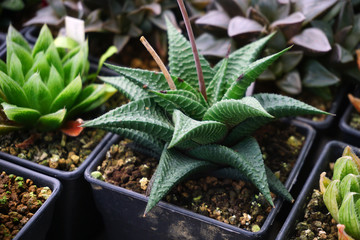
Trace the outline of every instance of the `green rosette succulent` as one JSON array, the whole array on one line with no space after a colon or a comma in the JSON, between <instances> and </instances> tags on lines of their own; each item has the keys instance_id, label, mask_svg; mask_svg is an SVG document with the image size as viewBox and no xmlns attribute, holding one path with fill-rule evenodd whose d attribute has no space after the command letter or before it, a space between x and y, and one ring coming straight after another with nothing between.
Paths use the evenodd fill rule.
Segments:
<instances>
[{"instance_id":1,"label":"green rosette succulent","mask_svg":"<svg viewBox=\"0 0 360 240\"><path fill-rule=\"evenodd\" d=\"M38 131L48 131L60 128L65 121L73 118L81 113L92 110L102 104L117 91L108 84L85 84L86 77L89 70L90 65L87 59L88 55L88 47L87 42L78 43L70 39L66 39L67 44L71 42L72 49L57 48L57 40L54 40L47 26L43 25L39 37L32 49L22 35L11 26L9 28L6 41L7 47L7 59L6 63L0 59L0 101L5 118L0 124L0 133L4 133L23 128L34 129ZM61 39L60 46L64 43L64 38Z\"/></svg>"},{"instance_id":2,"label":"green rosette succulent","mask_svg":"<svg viewBox=\"0 0 360 240\"><path fill-rule=\"evenodd\" d=\"M360 219L359 215L360 207L360 160L353 152L350 147L346 147L344 151L343 156L336 160L334 167L334 171L332 180L326 178L325 173L322 173L320 179L320 188L323 195L323 199L326 206L333 218L339 223L338 227L339 231L339 239L360 239ZM345 226L346 233L344 230Z\"/></svg>"},{"instance_id":3,"label":"green rosette succulent","mask_svg":"<svg viewBox=\"0 0 360 240\"><path fill-rule=\"evenodd\" d=\"M255 60L271 36L266 37L248 45L234 52L212 67L201 54L198 61L194 59L190 42L167 20L167 31L169 43L169 61L170 77L165 73L107 65L121 76L115 77L99 77L105 82L115 87L132 101L93 120L85 122L84 126L104 129L133 140L146 148L150 149L161 158L152 179L151 190L145 213L151 210L174 186L188 177L204 171L219 170L219 174L248 180L255 185L271 205L273 205L270 190L290 201L293 199L284 186L264 164L260 148L256 140L250 136L253 131L276 118L310 113L315 114L323 114L324 112L294 99L284 96L273 94L257 94L253 96L245 96L245 92L252 82L273 62L288 49L259 60ZM197 73L198 69L195 64L201 65L202 75ZM200 90L196 89L199 81Z\"/></svg>"}]
</instances>

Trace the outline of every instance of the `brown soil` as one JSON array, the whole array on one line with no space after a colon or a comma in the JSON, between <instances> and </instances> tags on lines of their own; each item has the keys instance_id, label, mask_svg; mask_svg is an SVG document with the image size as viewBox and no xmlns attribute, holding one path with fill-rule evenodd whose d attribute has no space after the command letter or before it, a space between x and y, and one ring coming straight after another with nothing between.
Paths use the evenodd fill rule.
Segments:
<instances>
[{"instance_id":1,"label":"brown soil","mask_svg":"<svg viewBox=\"0 0 360 240\"><path fill-rule=\"evenodd\" d=\"M42 187L38 188L31 179L23 179L22 177L18 177L12 174L8 175L3 171L0 176L0 239L8 240L13 238L29 220L42 205L51 194L51 190L47 187Z\"/></svg>"},{"instance_id":2,"label":"brown soil","mask_svg":"<svg viewBox=\"0 0 360 240\"><path fill-rule=\"evenodd\" d=\"M349 124L351 127L357 130L360 130L360 114L354 110L353 110L350 117Z\"/></svg>"},{"instance_id":3,"label":"brown soil","mask_svg":"<svg viewBox=\"0 0 360 240\"><path fill-rule=\"evenodd\" d=\"M231 224L250 231L259 231L267 216L271 209L271 207L257 190L250 184L243 181L236 181L229 179L220 179L213 177L204 177L197 179L191 179L184 182L175 187L163 200L191 210L200 214L211 217L220 221ZM105 180L110 183L119 186L144 194L148 183L158 163L156 159L147 157L134 151L127 147L128 140L123 140L117 145L113 145L102 164L98 169L102 174ZM304 137L296 132L295 128L281 123L274 123L269 125L269 130L262 129L256 134L266 160L266 164L279 176L282 181L285 181L296 160L304 141Z\"/></svg>"},{"instance_id":4,"label":"brown soil","mask_svg":"<svg viewBox=\"0 0 360 240\"><path fill-rule=\"evenodd\" d=\"M67 171L74 171L87 157L105 135L105 131L96 129L96 130L87 128L77 137L69 137L59 131L44 133L36 133L37 141L33 144L26 148L20 148L15 145L21 143L30 137L33 133L28 131L14 132L1 136L0 141L0 151L47 166L57 169Z\"/></svg>"}]
</instances>

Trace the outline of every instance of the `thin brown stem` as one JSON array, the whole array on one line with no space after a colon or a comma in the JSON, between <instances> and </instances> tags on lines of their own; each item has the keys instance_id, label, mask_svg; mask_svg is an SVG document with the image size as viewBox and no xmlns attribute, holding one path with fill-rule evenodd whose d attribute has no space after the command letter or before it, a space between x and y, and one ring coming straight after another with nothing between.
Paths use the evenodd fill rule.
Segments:
<instances>
[{"instance_id":1,"label":"thin brown stem","mask_svg":"<svg viewBox=\"0 0 360 240\"><path fill-rule=\"evenodd\" d=\"M176 90L176 87L173 80L170 75L166 67L159 56L148 42L144 36L141 36L140 40L141 42L145 47L151 55L161 70L164 75L171 90Z\"/></svg>"},{"instance_id":2,"label":"thin brown stem","mask_svg":"<svg viewBox=\"0 0 360 240\"><path fill-rule=\"evenodd\" d=\"M198 78L199 88L202 95L204 96L205 100L207 100L206 89L202 70L196 45L194 36L190 22L183 0L177 0L180 9L183 17L186 28L188 34L192 49L196 67Z\"/></svg>"}]
</instances>

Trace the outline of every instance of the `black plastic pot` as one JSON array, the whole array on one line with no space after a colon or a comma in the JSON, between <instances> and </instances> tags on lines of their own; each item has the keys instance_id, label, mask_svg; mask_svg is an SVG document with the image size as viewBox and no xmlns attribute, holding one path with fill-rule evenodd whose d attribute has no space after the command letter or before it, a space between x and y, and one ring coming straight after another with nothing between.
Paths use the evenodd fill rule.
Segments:
<instances>
[{"instance_id":1,"label":"black plastic pot","mask_svg":"<svg viewBox=\"0 0 360 240\"><path fill-rule=\"evenodd\" d=\"M38 187L42 187L47 186L52 190L52 194L50 196L18 233L14 239L15 240L30 240L37 239L39 240L46 239L46 235L50 227L54 211L55 201L60 196L61 188L61 183L56 179L33 171L19 166L0 159L0 172L4 171L8 174L14 174L22 177L31 179Z\"/></svg>"},{"instance_id":2,"label":"black plastic pot","mask_svg":"<svg viewBox=\"0 0 360 240\"><path fill-rule=\"evenodd\" d=\"M37 39L40 32L40 28L36 26L28 26L20 30L20 32L28 42L30 45L34 45Z\"/></svg>"},{"instance_id":3,"label":"black plastic pot","mask_svg":"<svg viewBox=\"0 0 360 240\"><path fill-rule=\"evenodd\" d=\"M325 171L327 171L330 162L335 162L342 154L344 149L348 144L342 142L336 141L329 141L325 146L322 152L308 178L302 190L296 200L289 215L283 225L276 239L277 240L285 240L290 239L291 235L294 231L296 224L303 219L304 212L313 192L313 189L319 189L319 184L320 174ZM354 151L355 151L356 155L360 156L360 149L351 146Z\"/></svg>"},{"instance_id":4,"label":"black plastic pot","mask_svg":"<svg viewBox=\"0 0 360 240\"><path fill-rule=\"evenodd\" d=\"M354 107L350 104L349 104L340 120L339 125L340 130L341 128L341 133L343 141L347 142L356 146L360 146L360 131L351 127L348 123L350 122L351 115L353 111L355 111Z\"/></svg>"},{"instance_id":5,"label":"black plastic pot","mask_svg":"<svg viewBox=\"0 0 360 240\"><path fill-rule=\"evenodd\" d=\"M297 120L304 122L310 125L316 129L321 131L326 130L330 128L334 125L336 118L336 116L329 115L324 119L326 120L318 122L304 117L296 117ZM330 113L338 115L340 114L342 109L340 107L343 105L345 97L348 87L347 85L343 84L339 89L334 99L330 109L329 112Z\"/></svg>"},{"instance_id":6,"label":"black plastic pot","mask_svg":"<svg viewBox=\"0 0 360 240\"><path fill-rule=\"evenodd\" d=\"M0 33L0 56L4 56L6 54L4 54L6 51L6 34L4 33Z\"/></svg>"},{"instance_id":7,"label":"black plastic pot","mask_svg":"<svg viewBox=\"0 0 360 240\"><path fill-rule=\"evenodd\" d=\"M271 211L264 224L259 232L250 232L236 227L184 209L162 201L144 218L143 213L148 199L144 195L92 178L90 174L95 171L104 159L105 154L112 144L118 143L121 138L120 136L114 136L111 140L98 155L95 161L85 170L85 177L87 181L91 183L96 204L103 218L108 239L147 239L151 240L170 239L204 239L208 240L215 239L258 239L265 238L268 231L271 227L278 212L282 204L282 200L278 199L275 202L275 208ZM315 130L309 125L296 121L290 122L295 125L298 131L306 136L306 141L303 148L300 153L297 161L285 185L289 190L297 180L297 176L302 166L315 137Z\"/></svg>"}]
</instances>

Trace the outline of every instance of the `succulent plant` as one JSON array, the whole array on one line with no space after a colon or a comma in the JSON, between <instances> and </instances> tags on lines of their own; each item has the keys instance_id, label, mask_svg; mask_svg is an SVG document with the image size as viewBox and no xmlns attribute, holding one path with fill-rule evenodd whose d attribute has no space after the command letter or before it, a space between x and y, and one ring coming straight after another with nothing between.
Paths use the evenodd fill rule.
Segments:
<instances>
[{"instance_id":1,"label":"succulent plant","mask_svg":"<svg viewBox=\"0 0 360 240\"><path fill-rule=\"evenodd\" d=\"M283 55L259 77L259 80L275 80L279 88L289 94L299 94L303 87L310 88L316 88L316 92L324 97L330 98L330 92L328 87L339 83L339 76L344 72L360 80L360 72L354 68L354 48L360 41L358 25L360 15L354 14L352 1L321 0L323 1L312 0L284 1L270 0L231 0L227 1L217 1L217 9L211 11L196 21L197 25L203 28L206 32L197 39L200 51L206 55L224 57L230 44L234 49L256 38L275 32L277 33L268 44L264 52L266 56L272 54L290 45L294 45L294 48Z\"/></svg>"},{"instance_id":2,"label":"succulent plant","mask_svg":"<svg viewBox=\"0 0 360 240\"><path fill-rule=\"evenodd\" d=\"M40 9L35 17L27 22L26 25L43 24L62 26L64 17L68 15L85 20L85 28L86 32L109 32L114 34L113 43L120 52L130 39L152 32L152 36L161 34L156 29L166 30L165 17L169 18L176 24L175 15L169 10L177 6L175 0L141 0L137 1L127 0L123 1L109 0L106 3L92 0L79 1L65 0L52 0L47 7ZM189 5L195 14L198 14L197 8L204 8L211 0L192 0Z\"/></svg>"},{"instance_id":3,"label":"succulent plant","mask_svg":"<svg viewBox=\"0 0 360 240\"><path fill-rule=\"evenodd\" d=\"M86 76L90 66L87 59L88 53L88 48L87 41L82 43L78 43L70 39L66 39L75 46L71 49L57 48L56 44L47 26L45 24L41 29L39 37L32 49L22 35L11 26L9 28L6 41L7 47L7 62L0 60L0 102L2 106L2 110L6 118L0 124L0 133L4 133L22 128L34 129L40 131L47 131L59 128L65 121L73 118L79 114L93 109L105 102L116 90L109 85L103 84L85 84Z\"/></svg>"},{"instance_id":4,"label":"succulent plant","mask_svg":"<svg viewBox=\"0 0 360 240\"><path fill-rule=\"evenodd\" d=\"M339 235L344 239L360 239L360 218L358 212L359 212L360 186L360 160L348 145L344 150L342 157L338 158L335 163L332 180L328 179L325 172L321 174L320 181L320 189L323 194L324 203L334 219L338 222ZM346 233L344 230L345 226Z\"/></svg>"},{"instance_id":5,"label":"succulent plant","mask_svg":"<svg viewBox=\"0 0 360 240\"><path fill-rule=\"evenodd\" d=\"M107 65L121 76L115 77L100 77L103 81L112 85L133 101L93 120L85 122L82 126L99 128L114 132L131 139L151 150L160 157L159 164L153 176L150 196L145 212L149 211L177 184L185 178L203 171L221 169L224 174L235 171L255 185L271 205L273 204L269 188L276 193L288 200L292 200L291 196L274 174L265 167L260 148L254 138L250 136L254 130L276 118L308 113L323 114L324 112L289 97L273 94L257 94L253 96L244 96L247 88L261 72L288 49L256 61L255 60L272 35L259 40L235 51L212 68L202 55L198 54L188 18L184 18L190 42L167 20L167 31L169 42L169 66L171 74L162 66L162 73L109 65ZM181 7L183 14L185 9Z\"/></svg>"}]
</instances>

